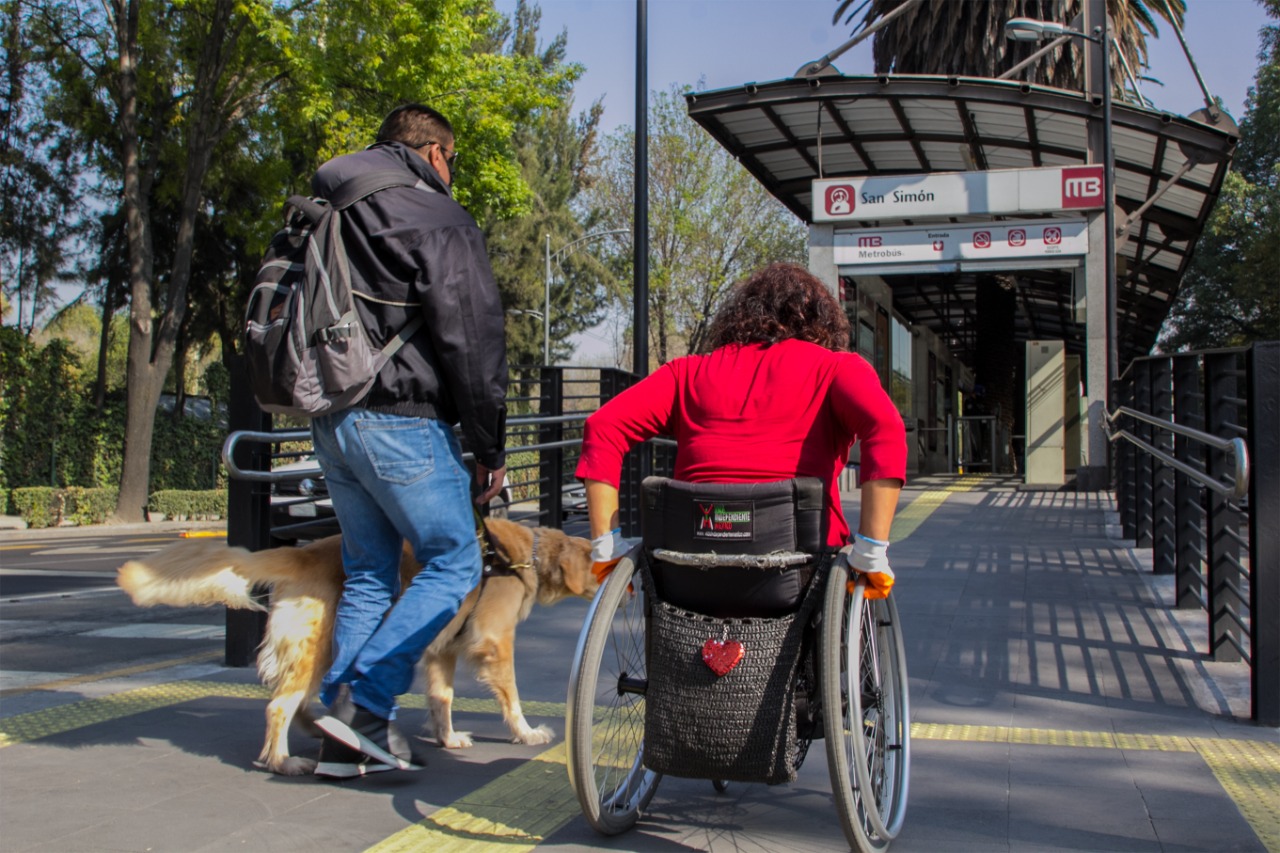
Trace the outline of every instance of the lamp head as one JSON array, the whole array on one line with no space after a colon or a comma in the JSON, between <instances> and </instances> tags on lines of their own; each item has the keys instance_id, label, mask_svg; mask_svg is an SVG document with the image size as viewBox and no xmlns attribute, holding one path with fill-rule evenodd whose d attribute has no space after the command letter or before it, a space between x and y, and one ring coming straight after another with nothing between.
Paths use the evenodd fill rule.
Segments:
<instances>
[{"instance_id":1,"label":"lamp head","mask_svg":"<svg viewBox=\"0 0 1280 853\"><path fill-rule=\"evenodd\" d=\"M1085 35L1069 28L1066 24L1023 17L1010 18L1005 25L1005 33L1008 38L1019 41L1038 41L1047 37L1054 38L1065 35Z\"/></svg>"},{"instance_id":2,"label":"lamp head","mask_svg":"<svg viewBox=\"0 0 1280 853\"><path fill-rule=\"evenodd\" d=\"M1044 22L1035 19L1023 17L1010 18L1004 26L1006 37L1015 41L1040 41L1044 34Z\"/></svg>"}]
</instances>

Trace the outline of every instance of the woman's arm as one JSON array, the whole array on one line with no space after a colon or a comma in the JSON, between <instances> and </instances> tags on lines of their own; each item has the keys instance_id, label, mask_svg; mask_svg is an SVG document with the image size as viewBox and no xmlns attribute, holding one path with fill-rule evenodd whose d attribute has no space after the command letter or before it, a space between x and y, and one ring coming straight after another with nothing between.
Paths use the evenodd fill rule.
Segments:
<instances>
[{"instance_id":1,"label":"woman's arm","mask_svg":"<svg viewBox=\"0 0 1280 853\"><path fill-rule=\"evenodd\" d=\"M608 533L619 525L619 489L606 481L587 478L584 482L585 486L591 537L593 539Z\"/></svg>"},{"instance_id":2,"label":"woman's arm","mask_svg":"<svg viewBox=\"0 0 1280 853\"><path fill-rule=\"evenodd\" d=\"M903 484L902 480L886 478L864 482L861 486L860 517L857 532L868 538L885 542L889 542L892 523Z\"/></svg>"}]
</instances>

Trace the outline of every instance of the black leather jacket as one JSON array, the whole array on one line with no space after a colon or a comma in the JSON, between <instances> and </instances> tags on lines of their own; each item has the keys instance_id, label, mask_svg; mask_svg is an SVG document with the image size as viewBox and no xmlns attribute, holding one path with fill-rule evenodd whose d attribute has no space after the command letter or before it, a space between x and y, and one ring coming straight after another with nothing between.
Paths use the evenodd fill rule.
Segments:
<instances>
[{"instance_id":1,"label":"black leather jacket","mask_svg":"<svg viewBox=\"0 0 1280 853\"><path fill-rule=\"evenodd\" d=\"M345 180L368 171L404 168L428 187L392 187L356 203L343 212L343 236L353 275L353 289L370 297L355 300L372 342L380 348L404 327L415 310L425 313L425 323L391 359L360 406L371 410L411 416L433 417L461 425L465 443L479 462L492 469L504 466L506 399L508 380L503 311L486 252L483 235L473 218L456 202L436 170L409 147L399 143L380 143L366 150L338 157L322 165L312 180L314 194L325 198Z\"/></svg>"}]
</instances>

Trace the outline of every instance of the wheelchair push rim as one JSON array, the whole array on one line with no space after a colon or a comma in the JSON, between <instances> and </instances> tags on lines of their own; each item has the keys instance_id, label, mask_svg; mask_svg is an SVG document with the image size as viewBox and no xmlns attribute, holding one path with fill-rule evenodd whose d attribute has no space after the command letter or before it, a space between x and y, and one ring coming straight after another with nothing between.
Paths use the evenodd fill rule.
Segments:
<instances>
[{"instance_id":1,"label":"wheelchair push rim","mask_svg":"<svg viewBox=\"0 0 1280 853\"><path fill-rule=\"evenodd\" d=\"M654 795L661 776L643 766L644 688L647 683L645 597L642 578L631 558L622 558L596 595L580 633L570 677L566 722L569 779L586 819L596 831L610 836L632 828Z\"/></svg>"},{"instance_id":2,"label":"wheelchair push rim","mask_svg":"<svg viewBox=\"0 0 1280 853\"><path fill-rule=\"evenodd\" d=\"M909 711L904 648L894 599L865 600L865 580L859 579L852 593L847 592L846 575L838 563L828 580L822 650L822 672L826 744L834 798L846 834L854 850L884 851L900 831L905 815L909 773Z\"/></svg>"}]
</instances>

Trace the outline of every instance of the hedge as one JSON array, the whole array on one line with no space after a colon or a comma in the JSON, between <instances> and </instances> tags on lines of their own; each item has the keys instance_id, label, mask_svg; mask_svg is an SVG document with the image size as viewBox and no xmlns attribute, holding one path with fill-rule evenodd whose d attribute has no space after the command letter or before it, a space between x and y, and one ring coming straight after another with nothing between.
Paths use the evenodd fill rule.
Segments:
<instances>
[{"instance_id":1,"label":"hedge","mask_svg":"<svg viewBox=\"0 0 1280 853\"><path fill-rule=\"evenodd\" d=\"M116 507L118 492L116 488L90 488L70 487L62 490L49 487L26 487L12 490L10 503L16 513L22 517L29 528L53 527L65 522L81 525L102 524L110 518ZM162 490L153 494L149 502L150 513L165 515L170 520L206 520L224 518L227 510L227 490L192 491L188 490Z\"/></svg>"},{"instance_id":2,"label":"hedge","mask_svg":"<svg viewBox=\"0 0 1280 853\"><path fill-rule=\"evenodd\" d=\"M48 487L26 487L14 489L11 494L10 503L16 513L21 516L30 528L44 528L58 525L63 520L66 496L65 490Z\"/></svg>"},{"instance_id":3,"label":"hedge","mask_svg":"<svg viewBox=\"0 0 1280 853\"><path fill-rule=\"evenodd\" d=\"M164 514L168 520L208 520L224 518L227 512L228 492L224 489L198 491L186 490L164 490L153 493L148 504L148 511L153 514Z\"/></svg>"}]
</instances>

